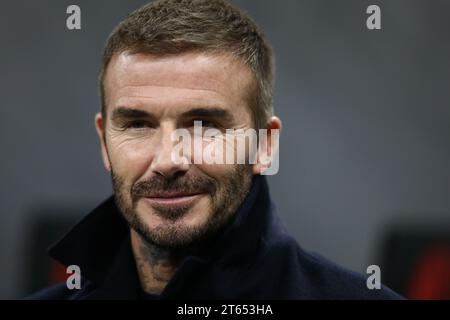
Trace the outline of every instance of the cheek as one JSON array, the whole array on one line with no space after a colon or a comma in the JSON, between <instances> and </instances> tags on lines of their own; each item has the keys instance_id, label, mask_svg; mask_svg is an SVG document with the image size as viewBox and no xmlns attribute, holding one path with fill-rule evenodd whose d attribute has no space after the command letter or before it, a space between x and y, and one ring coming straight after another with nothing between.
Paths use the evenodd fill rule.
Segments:
<instances>
[{"instance_id":1,"label":"cheek","mask_svg":"<svg viewBox=\"0 0 450 320\"><path fill-rule=\"evenodd\" d=\"M208 176L215 180L220 185L235 171L234 169L234 165L228 164L198 164L200 165L195 165L198 169Z\"/></svg>"},{"instance_id":2,"label":"cheek","mask_svg":"<svg viewBox=\"0 0 450 320\"><path fill-rule=\"evenodd\" d=\"M148 143L144 141L127 141L118 143L112 139L108 146L108 151L111 164L113 171L127 181L132 183L142 176L150 165L152 157L151 150Z\"/></svg>"},{"instance_id":3,"label":"cheek","mask_svg":"<svg viewBox=\"0 0 450 320\"><path fill-rule=\"evenodd\" d=\"M257 132L252 129L248 129L249 131L247 135L239 133L222 135L217 137L211 138L203 143L203 149L195 153L195 157L200 157L203 153L203 163L210 164L227 164L229 165L254 163L254 156L258 148L257 141ZM230 170L227 167L220 169L224 171Z\"/></svg>"}]
</instances>

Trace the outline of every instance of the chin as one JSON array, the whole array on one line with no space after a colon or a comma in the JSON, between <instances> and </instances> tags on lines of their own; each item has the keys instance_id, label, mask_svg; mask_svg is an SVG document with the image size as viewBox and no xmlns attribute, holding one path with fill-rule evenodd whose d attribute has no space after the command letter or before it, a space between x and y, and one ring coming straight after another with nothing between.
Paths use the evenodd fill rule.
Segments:
<instances>
[{"instance_id":1,"label":"chin","mask_svg":"<svg viewBox=\"0 0 450 320\"><path fill-rule=\"evenodd\" d=\"M181 226L198 228L205 224L211 215L211 207L208 199L202 199L188 208L176 207L172 208L170 207L161 209L158 214L158 208L154 208L145 203L142 205L138 205L137 209L137 213L140 218L147 226L150 230L166 225ZM175 218L171 218L160 212L167 210L180 210L180 215Z\"/></svg>"},{"instance_id":2,"label":"chin","mask_svg":"<svg viewBox=\"0 0 450 320\"><path fill-rule=\"evenodd\" d=\"M188 223L182 218L174 222L172 221L161 222L157 224L146 224L147 232L143 235L148 241L166 249L180 249L187 248L194 244L198 243L205 231L206 223Z\"/></svg>"}]
</instances>

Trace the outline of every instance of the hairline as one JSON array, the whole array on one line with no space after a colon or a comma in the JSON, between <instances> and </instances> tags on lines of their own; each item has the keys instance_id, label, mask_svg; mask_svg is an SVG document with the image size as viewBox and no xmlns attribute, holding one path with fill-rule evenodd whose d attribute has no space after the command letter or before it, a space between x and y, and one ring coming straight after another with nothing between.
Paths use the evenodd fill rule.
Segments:
<instances>
[{"instance_id":1,"label":"hairline","mask_svg":"<svg viewBox=\"0 0 450 320\"><path fill-rule=\"evenodd\" d=\"M107 120L107 111L105 82L111 62L115 58L125 53L129 53L130 55L139 54L158 57L171 56L178 56L191 53L195 53L213 56L224 56L232 58L235 61L246 67L251 73L252 79L246 91L246 97L247 107L251 117L252 125L256 128L262 125L257 123L258 102L257 100L259 88L257 72L252 68L250 64L245 62L242 58L237 55L230 50L223 49L199 48L188 49L177 52L171 52L165 53L157 52L153 52L149 50L142 50L130 48L125 48L115 51L114 53L102 62L99 74L101 107L101 112L103 120L103 125L105 125Z\"/></svg>"}]
</instances>

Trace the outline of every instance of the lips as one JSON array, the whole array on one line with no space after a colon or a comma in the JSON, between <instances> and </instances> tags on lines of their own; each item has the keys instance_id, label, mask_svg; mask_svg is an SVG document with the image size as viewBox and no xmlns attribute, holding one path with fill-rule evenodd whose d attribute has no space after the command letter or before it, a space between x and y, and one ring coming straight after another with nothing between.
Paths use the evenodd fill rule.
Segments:
<instances>
[{"instance_id":1,"label":"lips","mask_svg":"<svg viewBox=\"0 0 450 320\"><path fill-rule=\"evenodd\" d=\"M169 193L156 193L148 195L143 198L149 205L154 206L172 207L189 206L191 205L205 194L203 193L189 193L171 192Z\"/></svg>"},{"instance_id":2,"label":"lips","mask_svg":"<svg viewBox=\"0 0 450 320\"><path fill-rule=\"evenodd\" d=\"M164 192L162 193L154 193L146 196L146 198L178 198L196 195L200 193L195 193L177 192Z\"/></svg>"}]
</instances>

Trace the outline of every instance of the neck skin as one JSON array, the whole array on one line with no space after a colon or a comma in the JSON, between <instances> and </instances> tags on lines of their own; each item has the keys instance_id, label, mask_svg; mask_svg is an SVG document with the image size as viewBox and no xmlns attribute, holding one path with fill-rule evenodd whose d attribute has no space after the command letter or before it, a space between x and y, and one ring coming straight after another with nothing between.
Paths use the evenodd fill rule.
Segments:
<instances>
[{"instance_id":1,"label":"neck skin","mask_svg":"<svg viewBox=\"0 0 450 320\"><path fill-rule=\"evenodd\" d=\"M138 234L132 229L130 229L132 249L135 259L139 277L142 289L147 293L152 294L160 294L164 289L177 270L182 260L181 256L172 252L169 250L163 249L147 242Z\"/></svg>"}]
</instances>

